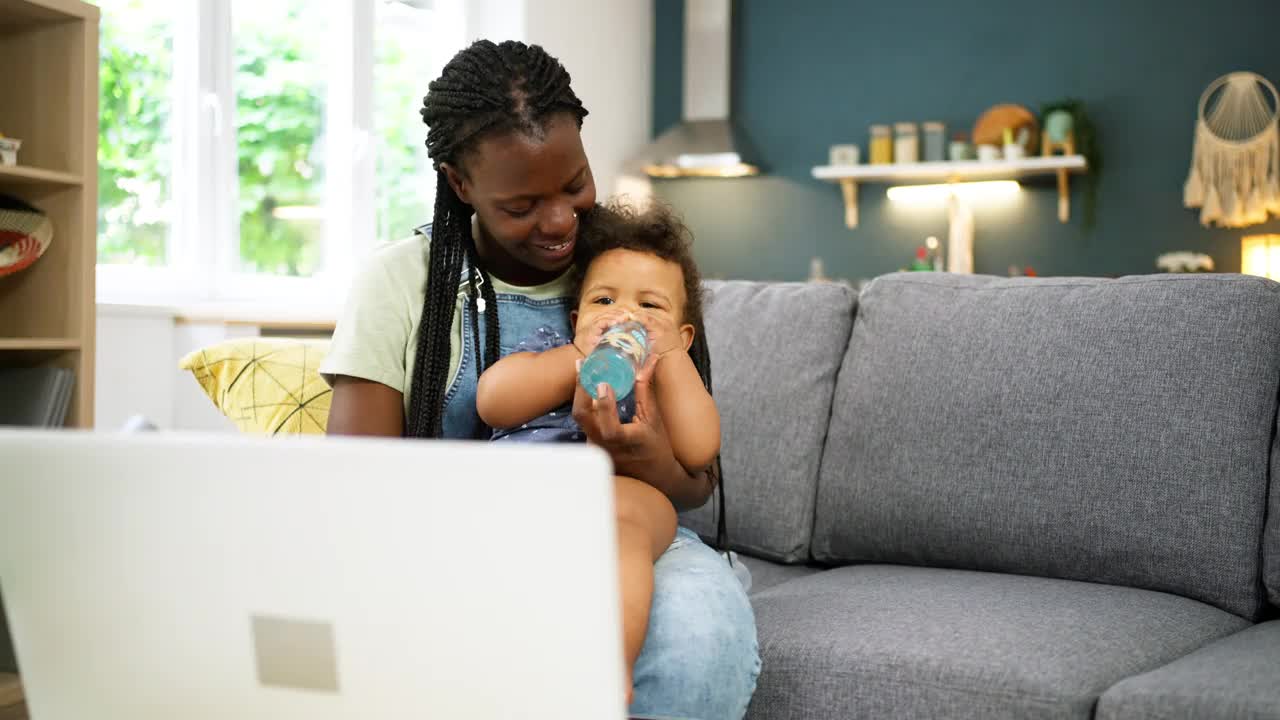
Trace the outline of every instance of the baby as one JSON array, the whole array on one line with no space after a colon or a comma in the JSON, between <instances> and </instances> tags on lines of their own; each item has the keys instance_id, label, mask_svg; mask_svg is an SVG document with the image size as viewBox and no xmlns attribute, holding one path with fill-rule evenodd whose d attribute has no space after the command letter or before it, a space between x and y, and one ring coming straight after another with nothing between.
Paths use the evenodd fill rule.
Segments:
<instances>
[{"instance_id":1,"label":"baby","mask_svg":"<svg viewBox=\"0 0 1280 720\"><path fill-rule=\"evenodd\" d=\"M656 204L642 211L615 204L595 207L582 221L576 310L569 316L576 333L572 341L545 327L483 373L477 391L477 410L499 441L586 442L586 438L571 416L580 362L593 350L609 327L628 320L640 322L647 331L650 358L637 374L636 390L617 404L622 422L657 412L676 459L691 474L711 468L720 450L719 413L689 350L702 327L700 277L692 257L688 232L667 208ZM633 478L619 476L614 479L622 592L624 645L629 703L632 670L644 642L653 590L653 564L675 538L676 512L667 497L651 486ZM600 398L612 397L612 390L603 383L596 391Z\"/></svg>"}]
</instances>

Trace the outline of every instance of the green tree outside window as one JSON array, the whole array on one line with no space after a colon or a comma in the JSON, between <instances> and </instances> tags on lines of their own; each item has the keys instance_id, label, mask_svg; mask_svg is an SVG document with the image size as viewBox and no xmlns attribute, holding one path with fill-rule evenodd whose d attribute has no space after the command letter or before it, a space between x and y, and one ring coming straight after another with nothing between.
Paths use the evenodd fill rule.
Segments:
<instances>
[{"instance_id":1,"label":"green tree outside window","mask_svg":"<svg viewBox=\"0 0 1280 720\"><path fill-rule=\"evenodd\" d=\"M236 151L239 188L236 200L239 269L251 272L306 277L322 269L324 203L351 202L348 198L324 198L326 55L326 20L316 6L298 0L266 2L236 3L233 39ZM101 0L98 262L158 266L168 263L167 243L173 214L171 100L173 83L190 80L173 78L173 4L157 0ZM375 202L377 226L367 231L380 241L406 237L416 225L431 220L431 175L423 144L426 130L417 112L430 78L421 70L424 42L420 29L389 27L375 41Z\"/></svg>"}]
</instances>

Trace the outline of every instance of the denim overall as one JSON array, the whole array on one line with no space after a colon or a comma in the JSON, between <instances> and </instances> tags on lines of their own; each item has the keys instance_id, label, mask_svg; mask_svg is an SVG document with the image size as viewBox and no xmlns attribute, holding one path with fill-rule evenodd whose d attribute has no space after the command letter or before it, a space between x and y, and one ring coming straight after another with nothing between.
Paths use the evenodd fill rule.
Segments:
<instances>
[{"instance_id":1,"label":"denim overall","mask_svg":"<svg viewBox=\"0 0 1280 720\"><path fill-rule=\"evenodd\" d=\"M646 639L634 669L634 697L628 713L635 718L716 720L743 717L754 689L760 666L754 616L744 589L726 562L694 533L683 526L654 567L654 590ZM475 404L479 362L471 324L476 304L464 297L462 317L462 349L459 368L446 393L442 422L443 436L450 439L486 438ZM543 328L571 339L573 331L568 320L573 298L535 300L519 294L497 293L501 356L515 351L528 338L544 334ZM479 313L480 352L484 352L485 317ZM466 294L467 270L465 266L459 281L459 294ZM430 224L416 230L429 238ZM526 558L531 563L545 560Z\"/></svg>"},{"instance_id":2,"label":"denim overall","mask_svg":"<svg viewBox=\"0 0 1280 720\"><path fill-rule=\"evenodd\" d=\"M493 361L487 358L483 364L476 355L476 339L473 333L473 317L478 321L480 353L485 352L486 320L484 313L479 313L473 301L466 297L467 269L464 264L459 290L464 297L462 305L462 348L458 370L445 394L442 427L443 437L451 439L489 439L476 410L476 395L479 371ZM540 330L565 337L572 337L569 319L573 298L569 297L536 300L520 294L496 293L499 328L500 355L504 357L517 350L523 340Z\"/></svg>"}]
</instances>

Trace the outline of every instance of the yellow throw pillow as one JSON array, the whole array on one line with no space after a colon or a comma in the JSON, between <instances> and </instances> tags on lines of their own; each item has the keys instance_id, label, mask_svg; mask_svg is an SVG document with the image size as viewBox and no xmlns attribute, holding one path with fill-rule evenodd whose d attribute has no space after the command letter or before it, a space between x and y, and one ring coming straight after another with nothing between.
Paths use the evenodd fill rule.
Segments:
<instances>
[{"instance_id":1,"label":"yellow throw pillow","mask_svg":"<svg viewBox=\"0 0 1280 720\"><path fill-rule=\"evenodd\" d=\"M227 341L191 352L181 360L180 367L191 372L218 409L244 432L267 434L323 434L326 429L332 391L319 375L318 368L328 350L329 342L280 339L247 338Z\"/></svg>"}]
</instances>

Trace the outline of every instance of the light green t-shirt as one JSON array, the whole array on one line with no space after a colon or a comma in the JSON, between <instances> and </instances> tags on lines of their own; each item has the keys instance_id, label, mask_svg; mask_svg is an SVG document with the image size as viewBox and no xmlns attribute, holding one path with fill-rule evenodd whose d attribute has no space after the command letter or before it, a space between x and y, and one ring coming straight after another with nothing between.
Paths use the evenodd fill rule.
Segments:
<instances>
[{"instance_id":1,"label":"light green t-shirt","mask_svg":"<svg viewBox=\"0 0 1280 720\"><path fill-rule=\"evenodd\" d=\"M427 277L428 239L417 233L412 237L387 245L377 251L355 278L342 314L337 323L329 351L320 368L323 377L331 386L335 375L344 375L378 382L401 392L407 414ZM561 298L572 294L571 272L567 271L558 278L546 284L530 287L513 286L491 276L495 293L523 295L536 300ZM451 329L449 377L452 384L460 364L462 335L462 307L466 298L464 285L459 283Z\"/></svg>"}]
</instances>

